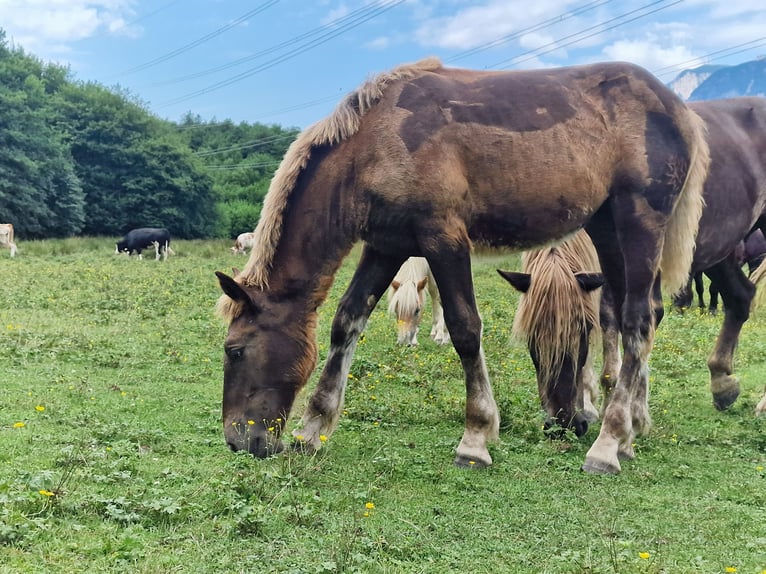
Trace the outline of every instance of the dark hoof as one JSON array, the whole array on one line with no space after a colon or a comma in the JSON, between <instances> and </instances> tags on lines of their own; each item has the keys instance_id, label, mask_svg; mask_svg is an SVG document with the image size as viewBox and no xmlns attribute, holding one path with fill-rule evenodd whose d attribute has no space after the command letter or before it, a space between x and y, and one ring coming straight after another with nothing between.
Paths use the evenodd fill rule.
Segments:
<instances>
[{"instance_id":1,"label":"dark hoof","mask_svg":"<svg viewBox=\"0 0 766 574\"><path fill-rule=\"evenodd\" d=\"M615 475L620 473L620 467L600 460L586 458L584 463L581 468L584 471L590 474L605 475Z\"/></svg>"},{"instance_id":2,"label":"dark hoof","mask_svg":"<svg viewBox=\"0 0 766 574\"><path fill-rule=\"evenodd\" d=\"M461 456L456 456L454 463L456 467L463 468L479 469L488 467L490 463L488 463L478 460L468 458Z\"/></svg>"},{"instance_id":3,"label":"dark hoof","mask_svg":"<svg viewBox=\"0 0 766 574\"><path fill-rule=\"evenodd\" d=\"M731 390L713 395L713 403L716 409L720 411L726 410L728 408L736 401L740 393L739 387Z\"/></svg>"}]
</instances>

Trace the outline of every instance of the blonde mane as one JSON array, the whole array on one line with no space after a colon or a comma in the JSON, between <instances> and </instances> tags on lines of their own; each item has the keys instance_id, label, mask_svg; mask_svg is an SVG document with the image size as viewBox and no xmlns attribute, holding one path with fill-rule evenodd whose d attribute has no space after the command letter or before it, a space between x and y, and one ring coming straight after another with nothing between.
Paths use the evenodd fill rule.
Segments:
<instances>
[{"instance_id":1,"label":"blonde mane","mask_svg":"<svg viewBox=\"0 0 766 574\"><path fill-rule=\"evenodd\" d=\"M334 145L351 137L357 132L362 116L379 101L387 85L395 81L409 79L428 71L439 69L442 63L434 57L416 63L403 65L366 81L360 88L346 96L329 116L305 129L290 146L272 180L264 202L259 222L255 230L255 245L246 267L238 277L244 284L264 288L268 286L268 274L281 234L283 214L291 192L301 172L307 165L313 149L325 145Z\"/></svg>"},{"instance_id":2,"label":"blonde mane","mask_svg":"<svg viewBox=\"0 0 766 574\"><path fill-rule=\"evenodd\" d=\"M589 237L583 230L560 244L526 252L522 256L522 270L531 275L531 283L527 292L521 296L513 327L513 335L527 344L535 343L542 380L551 380L559 374L564 356L570 356L575 362L580 352L580 333L589 325L593 328L591 340L595 340L599 330L599 307L600 295L598 291L584 292L573 275L579 272L597 273L601 271L597 254Z\"/></svg>"},{"instance_id":3,"label":"blonde mane","mask_svg":"<svg viewBox=\"0 0 766 574\"><path fill-rule=\"evenodd\" d=\"M381 99L385 89L392 82L414 78L426 72L438 70L443 66L438 58L432 57L414 63L402 65L388 72L382 73L368 80L344 98L330 115L302 131L288 149L280 165L272 179L264 202L259 221L254 231L254 244L247 264L235 279L243 285L264 289L268 287L268 277L282 231L283 215L291 193L301 172L307 166L314 148L326 145L332 146L349 138L357 132L362 116ZM240 313L239 305L224 295L218 300L217 313L230 321Z\"/></svg>"},{"instance_id":4,"label":"blonde mane","mask_svg":"<svg viewBox=\"0 0 766 574\"><path fill-rule=\"evenodd\" d=\"M405 261L391 283L398 282L400 286L396 289L390 287L388 295L388 312L400 318L413 316L416 310L422 303L417 283L428 277L429 268L426 259L421 257L410 257Z\"/></svg>"}]
</instances>

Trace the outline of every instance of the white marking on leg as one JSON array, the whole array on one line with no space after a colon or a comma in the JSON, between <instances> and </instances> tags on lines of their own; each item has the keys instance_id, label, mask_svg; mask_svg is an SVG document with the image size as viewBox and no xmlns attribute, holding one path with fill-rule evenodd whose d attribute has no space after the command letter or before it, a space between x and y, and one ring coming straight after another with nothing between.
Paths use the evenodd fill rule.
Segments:
<instances>
[{"instance_id":1,"label":"white marking on leg","mask_svg":"<svg viewBox=\"0 0 766 574\"><path fill-rule=\"evenodd\" d=\"M358 339L366 326L367 318L361 317L350 323L348 330L349 338L338 345L331 346L322 375L316 389L302 418L299 428L291 432L295 438L310 448L316 450L321 447L322 435L326 438L330 436L336 427L343 404L346 385ZM337 378L331 378L327 373L327 366L336 363L340 361ZM314 409L311 402L316 399L321 399L322 407L320 412Z\"/></svg>"}]
</instances>

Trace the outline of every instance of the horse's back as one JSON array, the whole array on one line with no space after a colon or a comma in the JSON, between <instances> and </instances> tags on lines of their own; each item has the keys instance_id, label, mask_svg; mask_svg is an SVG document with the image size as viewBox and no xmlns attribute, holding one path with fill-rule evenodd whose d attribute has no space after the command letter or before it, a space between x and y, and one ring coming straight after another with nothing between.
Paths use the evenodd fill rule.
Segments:
<instances>
[{"instance_id":1,"label":"horse's back","mask_svg":"<svg viewBox=\"0 0 766 574\"><path fill-rule=\"evenodd\" d=\"M655 175L655 170L670 169L677 175L677 166L666 167L670 156L688 165L689 150L682 145L684 104L649 73L639 67L624 63L606 63L549 70L490 72L445 68L429 71L387 87L379 105L368 110L352 143L354 153L375 160L361 164L360 179L375 198L375 205L400 206L405 203L415 207L412 217L426 214L441 217L448 212L457 213L471 237L494 244L527 248L570 233L583 225L606 200L615 182L661 178L666 174ZM429 225L422 216L419 225Z\"/></svg>"}]
</instances>

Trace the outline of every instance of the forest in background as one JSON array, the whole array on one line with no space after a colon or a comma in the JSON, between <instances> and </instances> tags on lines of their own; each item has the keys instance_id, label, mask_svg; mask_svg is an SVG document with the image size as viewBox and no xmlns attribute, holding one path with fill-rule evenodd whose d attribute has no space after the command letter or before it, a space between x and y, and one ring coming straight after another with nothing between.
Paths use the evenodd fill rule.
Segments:
<instances>
[{"instance_id":1,"label":"forest in background","mask_svg":"<svg viewBox=\"0 0 766 574\"><path fill-rule=\"evenodd\" d=\"M36 239L82 235L120 235L131 228L147 226L168 227L172 236L182 238L231 237L254 228L271 177L298 130L271 125L210 121L189 113L177 123L155 117L137 97L118 88L108 88L97 83L77 81L67 67L43 61L8 43L5 32L0 28L0 222L12 222L18 238Z\"/></svg>"}]
</instances>

